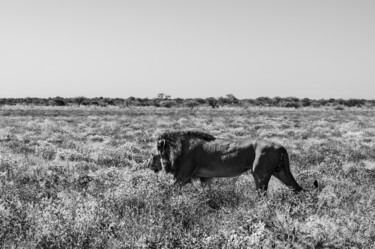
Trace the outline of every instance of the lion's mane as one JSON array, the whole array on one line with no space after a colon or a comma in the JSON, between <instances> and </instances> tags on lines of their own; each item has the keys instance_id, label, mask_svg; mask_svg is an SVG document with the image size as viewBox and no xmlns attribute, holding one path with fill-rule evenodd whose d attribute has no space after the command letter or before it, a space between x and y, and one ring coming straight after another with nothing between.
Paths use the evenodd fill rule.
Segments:
<instances>
[{"instance_id":1,"label":"lion's mane","mask_svg":"<svg viewBox=\"0 0 375 249\"><path fill-rule=\"evenodd\" d=\"M165 132L157 137L157 141L165 140L165 157L164 159L169 162L166 167L165 171L169 173L176 174L177 173L181 158L183 157L185 148L187 142L197 141L206 142L212 141L216 139L213 135L206 133L198 131L173 131L169 132ZM159 152L162 148L158 148Z\"/></svg>"}]
</instances>

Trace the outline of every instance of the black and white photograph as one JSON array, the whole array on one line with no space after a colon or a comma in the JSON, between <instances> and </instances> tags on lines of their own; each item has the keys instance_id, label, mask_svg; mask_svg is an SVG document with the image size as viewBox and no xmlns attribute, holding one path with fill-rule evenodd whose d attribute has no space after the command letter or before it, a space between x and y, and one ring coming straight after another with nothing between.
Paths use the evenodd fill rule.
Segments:
<instances>
[{"instance_id":1,"label":"black and white photograph","mask_svg":"<svg viewBox=\"0 0 375 249\"><path fill-rule=\"evenodd\" d=\"M311 248L375 248L375 0L96 0L0 0L0 248L9 249L170 249Z\"/></svg>"}]
</instances>

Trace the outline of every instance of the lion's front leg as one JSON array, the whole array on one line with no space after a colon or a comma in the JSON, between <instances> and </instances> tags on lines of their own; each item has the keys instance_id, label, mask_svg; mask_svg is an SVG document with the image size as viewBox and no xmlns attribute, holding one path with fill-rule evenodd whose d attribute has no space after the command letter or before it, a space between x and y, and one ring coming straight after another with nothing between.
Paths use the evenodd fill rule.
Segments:
<instances>
[{"instance_id":1,"label":"lion's front leg","mask_svg":"<svg viewBox=\"0 0 375 249\"><path fill-rule=\"evenodd\" d=\"M192 181L193 176L196 171L196 165L192 163L188 162L184 162L186 163L181 164L175 174L175 184L179 184L181 187Z\"/></svg>"}]
</instances>

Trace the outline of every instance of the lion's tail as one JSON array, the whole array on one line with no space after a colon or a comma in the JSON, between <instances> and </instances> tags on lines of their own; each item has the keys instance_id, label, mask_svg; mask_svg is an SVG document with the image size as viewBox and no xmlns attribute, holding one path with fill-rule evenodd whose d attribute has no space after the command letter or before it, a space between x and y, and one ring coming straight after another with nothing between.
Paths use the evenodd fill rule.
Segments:
<instances>
[{"instance_id":1,"label":"lion's tail","mask_svg":"<svg viewBox=\"0 0 375 249\"><path fill-rule=\"evenodd\" d=\"M290 165L289 156L286 149L283 147L279 148L280 154L280 159L279 166L277 170L276 174L281 181L286 185L292 188L295 192L303 190L301 186L297 183L290 170Z\"/></svg>"}]
</instances>

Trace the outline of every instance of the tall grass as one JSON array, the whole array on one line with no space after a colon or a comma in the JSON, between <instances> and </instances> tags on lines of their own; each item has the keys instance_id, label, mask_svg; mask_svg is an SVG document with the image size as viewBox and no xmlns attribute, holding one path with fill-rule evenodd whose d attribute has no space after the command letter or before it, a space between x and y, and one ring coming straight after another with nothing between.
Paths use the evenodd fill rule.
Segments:
<instances>
[{"instance_id":1,"label":"tall grass","mask_svg":"<svg viewBox=\"0 0 375 249\"><path fill-rule=\"evenodd\" d=\"M271 248L373 248L375 244L375 186L375 154L374 150L375 126L373 111L366 109L335 110L259 108L232 108L212 109L200 108L196 110L141 108L126 109L112 108L84 108L62 107L51 108L21 107L3 107L0 112L0 248ZM211 191L203 190L197 182L186 186L180 190L172 187L173 178L163 173L155 174L146 168L145 162L154 148L154 139L157 134L168 129L197 129L206 131L220 137L233 138L247 136L259 137L278 141L286 146L290 154L292 171L301 185L311 191L296 195L292 194L276 180L271 180L268 196L258 198L251 174L245 174L235 179L216 179ZM316 178L320 183L319 189L313 189L313 182Z\"/></svg>"}]
</instances>

